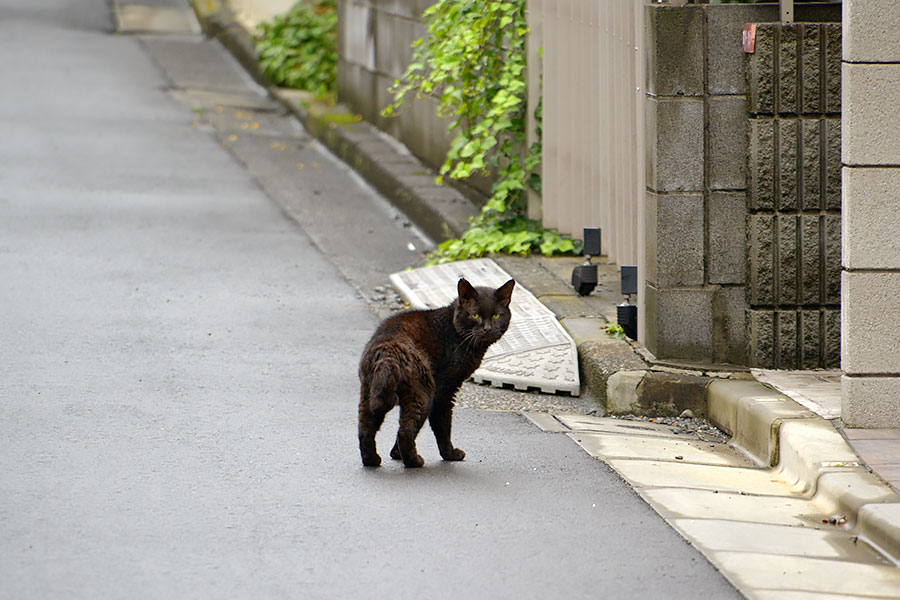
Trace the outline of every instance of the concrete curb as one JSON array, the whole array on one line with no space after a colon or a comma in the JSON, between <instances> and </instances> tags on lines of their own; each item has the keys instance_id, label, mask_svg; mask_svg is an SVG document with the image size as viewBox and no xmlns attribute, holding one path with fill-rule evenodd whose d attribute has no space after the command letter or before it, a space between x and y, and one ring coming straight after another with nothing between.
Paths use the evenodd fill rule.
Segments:
<instances>
[{"instance_id":1,"label":"concrete curb","mask_svg":"<svg viewBox=\"0 0 900 600\"><path fill-rule=\"evenodd\" d=\"M218 39L236 58L254 79L268 90L269 94L297 116L308 132L357 172L431 238L439 242L462 234L468 228L469 218L479 215L479 209L453 187L435 185L436 173L420 161L397 142L341 104L331 105L318 101L309 93L273 86L259 69L251 35L234 17L230 11L219 7L209 12L201 8L202 2L193 2L194 10L204 32L211 37Z\"/></svg>"},{"instance_id":2,"label":"concrete curb","mask_svg":"<svg viewBox=\"0 0 900 600\"><path fill-rule=\"evenodd\" d=\"M895 560L900 562L900 496L865 468L854 451L831 423L768 387L754 381L719 380L711 382L708 388L707 402L709 419L732 436L732 443L762 466L774 468L801 493L814 498L833 513L839 522L845 522L870 543Z\"/></svg>"}]
</instances>

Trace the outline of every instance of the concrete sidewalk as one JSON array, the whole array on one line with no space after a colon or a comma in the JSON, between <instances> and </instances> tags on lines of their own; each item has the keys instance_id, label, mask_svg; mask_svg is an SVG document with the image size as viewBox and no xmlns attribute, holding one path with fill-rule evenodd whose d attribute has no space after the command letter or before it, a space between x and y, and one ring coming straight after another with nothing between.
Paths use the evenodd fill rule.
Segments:
<instances>
[{"instance_id":1,"label":"concrete sidewalk","mask_svg":"<svg viewBox=\"0 0 900 600\"><path fill-rule=\"evenodd\" d=\"M799 488L826 499L839 509L847 527L897 561L900 556L900 430L844 430L833 400L840 397L839 382L834 374L781 372L776 381L764 386L748 369L715 365L693 365L658 360L635 343L612 339L602 329L615 316L615 304L622 301L617 292L617 271L615 265L601 265L601 285L590 297L578 297L568 282L572 267L581 262L579 258L497 257L498 262L555 313L577 342L583 386L608 412L647 415L677 415L687 408L712 420L732 436L732 443L762 466L789 470ZM433 238L440 240L461 233L477 210L451 187L434 185L430 170L394 141L344 107L319 105L308 94L270 87L270 93L298 116L308 131L349 164ZM227 13L197 2L197 16L206 33L221 40L259 81L266 85L256 68L249 36Z\"/></svg>"}]
</instances>

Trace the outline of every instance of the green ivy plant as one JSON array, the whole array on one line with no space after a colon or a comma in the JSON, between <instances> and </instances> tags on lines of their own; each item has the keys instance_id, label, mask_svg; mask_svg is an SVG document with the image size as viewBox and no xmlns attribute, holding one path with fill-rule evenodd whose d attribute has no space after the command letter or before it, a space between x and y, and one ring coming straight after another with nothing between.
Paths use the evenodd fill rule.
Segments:
<instances>
[{"instance_id":1,"label":"green ivy plant","mask_svg":"<svg viewBox=\"0 0 900 600\"><path fill-rule=\"evenodd\" d=\"M289 11L259 25L255 45L260 67L265 75L276 85L305 90L323 97L333 93L335 88L338 56L336 43L337 33L337 17L335 0L298 1Z\"/></svg>"},{"instance_id":2,"label":"green ivy plant","mask_svg":"<svg viewBox=\"0 0 900 600\"><path fill-rule=\"evenodd\" d=\"M399 111L410 94L420 97L429 96L438 99L438 115L449 120L449 131L455 134L438 177L439 184L445 176L455 179L464 179L477 172L487 174L492 169L496 176L489 199L462 237L443 242L428 261L433 264L503 252L527 255L536 249L547 255L577 251L573 241L526 218L526 185L540 192L540 178L537 172L541 158L540 141L523 152L526 145L526 116L525 43L528 32L525 15L525 0L495 1L439 0L423 12L429 35L413 43L412 59L402 78L390 87L395 99L382 112L389 117ZM534 113L540 123L539 104Z\"/></svg>"}]
</instances>

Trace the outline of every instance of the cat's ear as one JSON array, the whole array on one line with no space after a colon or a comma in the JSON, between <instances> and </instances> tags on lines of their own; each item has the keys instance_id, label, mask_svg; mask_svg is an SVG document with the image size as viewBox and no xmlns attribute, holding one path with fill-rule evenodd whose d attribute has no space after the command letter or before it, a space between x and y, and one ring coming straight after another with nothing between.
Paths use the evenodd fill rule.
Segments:
<instances>
[{"instance_id":1,"label":"cat's ear","mask_svg":"<svg viewBox=\"0 0 900 600\"><path fill-rule=\"evenodd\" d=\"M458 295L461 303L467 301L476 300L478 295L475 289L465 278L461 278L458 282Z\"/></svg>"},{"instance_id":2,"label":"cat's ear","mask_svg":"<svg viewBox=\"0 0 900 600\"><path fill-rule=\"evenodd\" d=\"M500 304L508 307L510 303L513 290L515 284L515 280L511 279L494 292L495 297Z\"/></svg>"}]
</instances>

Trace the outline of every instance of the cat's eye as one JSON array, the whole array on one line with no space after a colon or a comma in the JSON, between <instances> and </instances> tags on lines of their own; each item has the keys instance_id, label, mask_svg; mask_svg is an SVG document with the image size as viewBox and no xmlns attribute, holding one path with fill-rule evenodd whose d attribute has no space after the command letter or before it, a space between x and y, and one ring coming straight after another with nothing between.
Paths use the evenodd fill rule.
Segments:
<instances>
[{"instance_id":1,"label":"cat's eye","mask_svg":"<svg viewBox=\"0 0 900 600\"><path fill-rule=\"evenodd\" d=\"M480 314L476 313L474 314L472 314L471 317L474 321L481 321L482 318Z\"/></svg>"},{"instance_id":2,"label":"cat's eye","mask_svg":"<svg viewBox=\"0 0 900 600\"><path fill-rule=\"evenodd\" d=\"M492 319L494 320L498 320L500 318L500 314L498 313L496 313L492 315Z\"/></svg>"}]
</instances>

